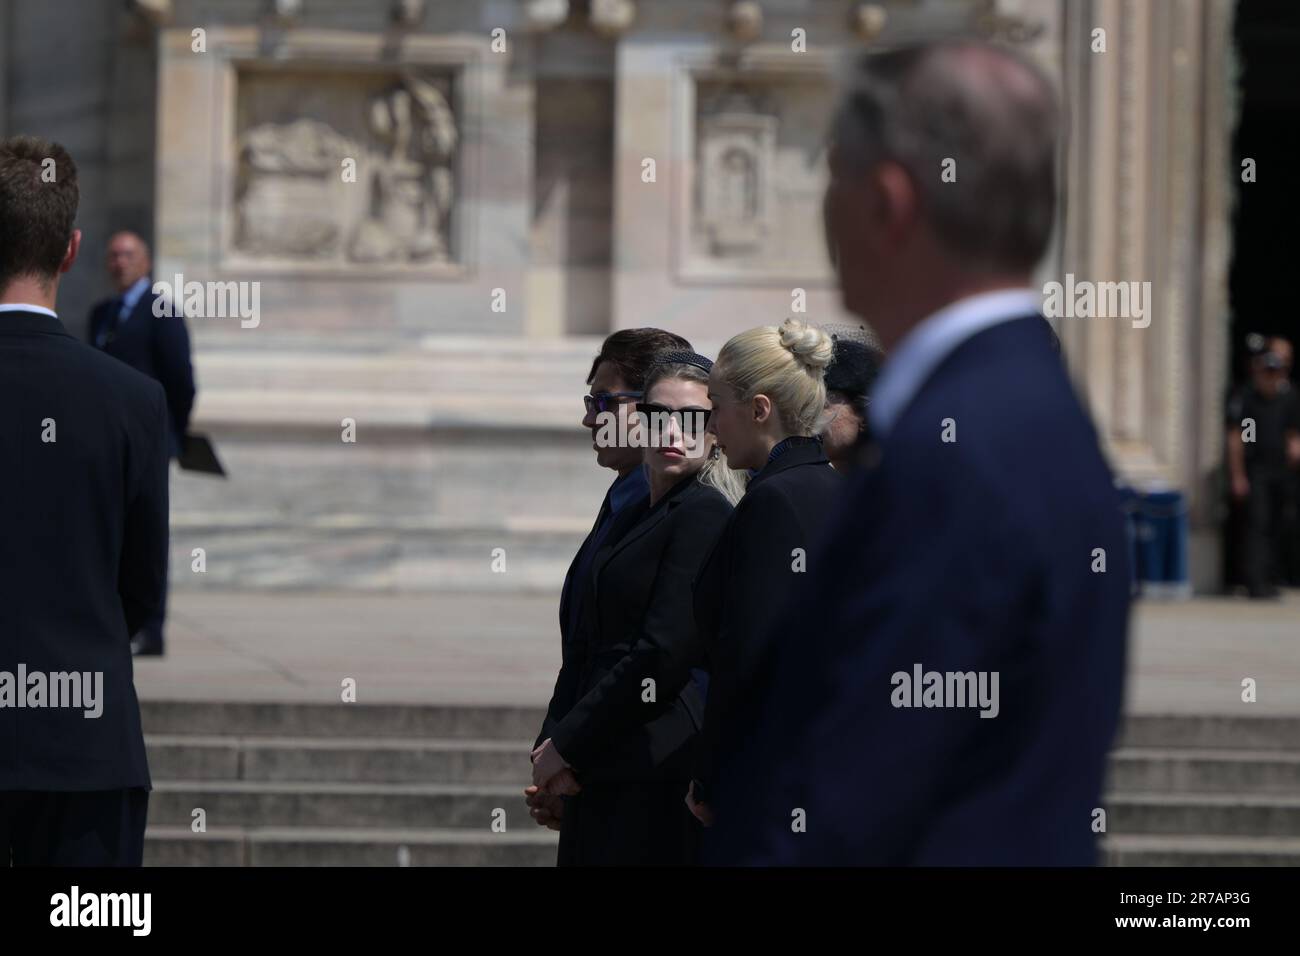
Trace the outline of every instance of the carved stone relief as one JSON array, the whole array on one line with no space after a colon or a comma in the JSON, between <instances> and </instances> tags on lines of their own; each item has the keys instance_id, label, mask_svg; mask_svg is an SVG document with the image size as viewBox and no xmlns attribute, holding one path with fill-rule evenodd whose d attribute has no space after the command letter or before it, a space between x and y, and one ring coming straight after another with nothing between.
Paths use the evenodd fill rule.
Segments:
<instances>
[{"instance_id":1,"label":"carved stone relief","mask_svg":"<svg viewBox=\"0 0 1300 956\"><path fill-rule=\"evenodd\" d=\"M459 136L448 83L436 77L408 73L351 83L348 96L313 96L310 89L301 89L301 102L295 101L294 83L310 82L307 75L256 78L253 82L276 87L274 95L256 99L277 116L257 123L246 111L240 117L249 122L239 136L232 244L234 254L269 260L349 266L407 266L449 262L454 258L449 228L456 198L455 159ZM300 107L305 114L291 120L279 117Z\"/></svg>"},{"instance_id":2,"label":"carved stone relief","mask_svg":"<svg viewBox=\"0 0 1300 956\"><path fill-rule=\"evenodd\" d=\"M309 119L299 119L283 125L264 124L247 131L241 143L241 157L247 168L246 184L238 201L237 249L254 255L315 259L330 258L338 252L342 227L336 211L346 185L340 173L343 159L357 154L357 146L324 123Z\"/></svg>"},{"instance_id":3,"label":"carved stone relief","mask_svg":"<svg viewBox=\"0 0 1300 956\"><path fill-rule=\"evenodd\" d=\"M823 83L799 79L774 81L748 78L742 81L701 79L697 84L692 196L689 201L690 224L685 265L687 272L761 274L772 265L802 273L821 274L825 269L825 253L820 223L820 197L825 178L825 132L829 93Z\"/></svg>"},{"instance_id":4,"label":"carved stone relief","mask_svg":"<svg viewBox=\"0 0 1300 956\"><path fill-rule=\"evenodd\" d=\"M749 110L720 112L702 120L700 137L701 193L700 224L710 237L712 254L720 257L760 249L768 229L770 179L775 145L776 117Z\"/></svg>"}]
</instances>

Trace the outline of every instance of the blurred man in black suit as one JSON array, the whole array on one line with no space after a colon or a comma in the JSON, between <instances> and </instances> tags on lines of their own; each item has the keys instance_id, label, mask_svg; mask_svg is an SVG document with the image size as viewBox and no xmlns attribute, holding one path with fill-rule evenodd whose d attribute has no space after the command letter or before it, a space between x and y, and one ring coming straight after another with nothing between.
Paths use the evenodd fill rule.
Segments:
<instances>
[{"instance_id":1,"label":"blurred man in black suit","mask_svg":"<svg viewBox=\"0 0 1300 956\"><path fill-rule=\"evenodd\" d=\"M167 308L155 307L162 297L152 290L150 277L151 259L148 246L138 235L123 230L110 238L107 253L107 269L117 293L93 307L88 324L90 343L163 384L169 411L168 451L173 458L180 455L196 391L192 369L190 343L184 319ZM166 600L133 638L132 649L137 655L162 655L164 646L163 630Z\"/></svg>"},{"instance_id":2,"label":"blurred man in black suit","mask_svg":"<svg viewBox=\"0 0 1300 956\"><path fill-rule=\"evenodd\" d=\"M1245 518L1241 564L1251 598L1275 598L1280 595L1277 584L1285 580L1289 548L1286 538L1294 507L1294 475L1300 464L1300 398L1290 386L1289 376L1292 365L1292 350L1288 339L1251 335L1246 343L1251 356L1250 381L1230 394L1226 415L1226 446L1231 495L1244 508Z\"/></svg>"},{"instance_id":3,"label":"blurred man in black suit","mask_svg":"<svg viewBox=\"0 0 1300 956\"><path fill-rule=\"evenodd\" d=\"M73 228L79 199L76 166L61 146L27 136L0 142L0 363L0 693L0 861L17 865L140 865L150 783L128 638L161 607L165 585L168 520L168 407L161 385L75 340L54 313L60 275L72 268L82 235Z\"/></svg>"}]
</instances>

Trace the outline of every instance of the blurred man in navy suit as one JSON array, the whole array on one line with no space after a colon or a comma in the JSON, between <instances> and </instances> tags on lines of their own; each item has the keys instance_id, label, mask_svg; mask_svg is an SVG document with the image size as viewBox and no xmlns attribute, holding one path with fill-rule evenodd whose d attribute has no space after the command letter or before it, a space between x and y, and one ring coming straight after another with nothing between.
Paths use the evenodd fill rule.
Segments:
<instances>
[{"instance_id":1,"label":"blurred man in navy suit","mask_svg":"<svg viewBox=\"0 0 1300 956\"><path fill-rule=\"evenodd\" d=\"M160 607L165 589L168 530L167 440L168 412L163 390L156 382L86 346L68 333L55 310L60 278L76 261L82 233L74 227L79 198L76 166L62 146L28 136L0 141L0 350L0 865L139 866L142 858L150 781L128 638Z\"/></svg>"},{"instance_id":2,"label":"blurred man in navy suit","mask_svg":"<svg viewBox=\"0 0 1300 956\"><path fill-rule=\"evenodd\" d=\"M93 307L88 324L90 343L160 383L166 393L170 425L167 445L172 458L180 456L196 393L188 334L183 317L172 315L168 304L150 286L151 257L148 246L137 234L125 231L112 235L107 248L107 270L117 293ZM164 647L165 604L146 622L131 644L136 655L162 655Z\"/></svg>"},{"instance_id":3,"label":"blurred man in navy suit","mask_svg":"<svg viewBox=\"0 0 1300 956\"><path fill-rule=\"evenodd\" d=\"M825 208L827 233L846 308L872 325L889 355L873 392L863 465L829 537L810 559L835 569L794 601L780 625L803 635L768 670L768 693L753 701L755 730L732 747L716 788L721 811L704 858L713 863L896 865L1084 865L1095 862L1104 766L1120 713L1129 599L1126 537L1118 497L1089 418L1076 398L1031 284L1032 270L1047 248L1054 216L1058 108L1049 81L1020 56L981 43L953 41L865 57L836 119Z\"/></svg>"}]
</instances>

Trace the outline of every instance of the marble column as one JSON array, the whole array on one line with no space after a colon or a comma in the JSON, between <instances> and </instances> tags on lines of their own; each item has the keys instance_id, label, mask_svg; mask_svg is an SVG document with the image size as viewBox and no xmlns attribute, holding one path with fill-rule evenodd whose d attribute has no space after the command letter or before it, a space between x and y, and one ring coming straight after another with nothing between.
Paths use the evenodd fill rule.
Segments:
<instances>
[{"instance_id":1,"label":"marble column","mask_svg":"<svg viewBox=\"0 0 1300 956\"><path fill-rule=\"evenodd\" d=\"M1149 327L1116 318L1062 319L1058 323L1070 367L1094 415L1116 469L1130 481L1169 484L1187 494L1193 522L1193 578L1198 588L1211 588L1218 575L1213 514L1217 491L1212 481L1221 456L1222 438L1218 412L1224 386L1229 232L1228 152L1231 122L1227 68L1231 39L1231 4L1225 0L1151 0L1138 5L1114 0L1063 3L1062 81L1072 120L1066 155L1066 203L1059 272L1094 281L1150 281L1152 296ZM1106 52L1093 51L1094 31L1105 30Z\"/></svg>"}]
</instances>

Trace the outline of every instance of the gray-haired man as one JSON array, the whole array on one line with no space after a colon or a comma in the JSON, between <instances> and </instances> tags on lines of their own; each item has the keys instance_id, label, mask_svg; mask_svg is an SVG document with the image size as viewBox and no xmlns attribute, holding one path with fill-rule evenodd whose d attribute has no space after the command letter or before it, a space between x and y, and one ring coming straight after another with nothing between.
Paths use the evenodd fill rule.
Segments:
<instances>
[{"instance_id":1,"label":"gray-haired man","mask_svg":"<svg viewBox=\"0 0 1300 956\"><path fill-rule=\"evenodd\" d=\"M824 546L808 558L832 569L776 626L797 629L802 639L772 668L772 690L754 703L755 731L718 776L718 823L704 858L717 862L809 864L1087 864L1095 855L1094 813L1120 708L1129 590L1125 528L1111 476L1041 315L1030 275L1047 246L1053 222L1058 113L1051 85L1035 67L1013 53L977 42L950 42L871 55L861 63L838 116L825 209L844 305L875 328L888 354L867 411L874 448Z\"/></svg>"}]
</instances>

